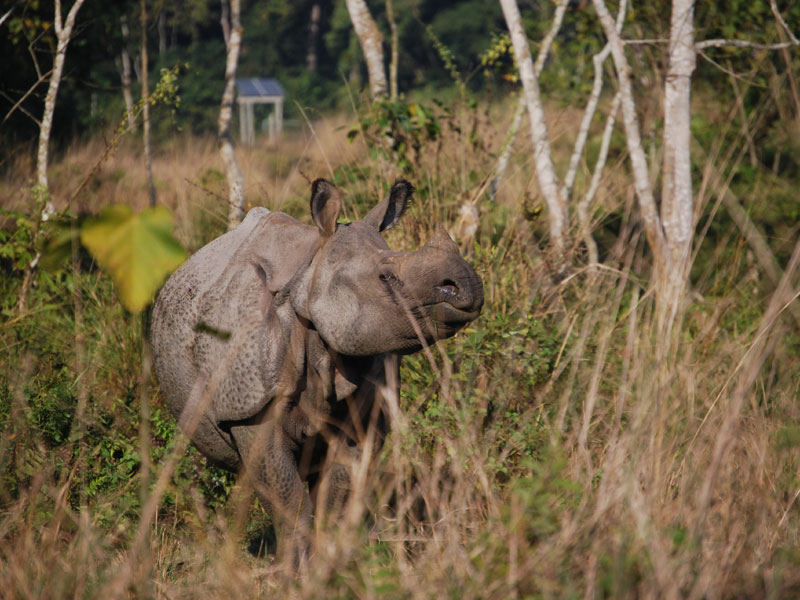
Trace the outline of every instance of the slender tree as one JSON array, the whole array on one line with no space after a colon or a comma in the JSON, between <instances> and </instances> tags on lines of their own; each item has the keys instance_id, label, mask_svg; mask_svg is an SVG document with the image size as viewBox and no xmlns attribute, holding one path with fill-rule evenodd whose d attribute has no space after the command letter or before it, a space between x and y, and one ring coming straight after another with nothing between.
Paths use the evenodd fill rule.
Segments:
<instances>
[{"instance_id":1,"label":"slender tree","mask_svg":"<svg viewBox=\"0 0 800 600\"><path fill-rule=\"evenodd\" d=\"M128 18L126 14L120 15L120 25L122 36L122 47L120 55L120 69L122 89L124 99L126 107L126 113L129 131L134 131L136 127L136 121L134 111L133 95L131 89L131 60L129 50L129 39L130 35L128 23Z\"/></svg>"},{"instance_id":2,"label":"slender tree","mask_svg":"<svg viewBox=\"0 0 800 600\"><path fill-rule=\"evenodd\" d=\"M373 100L386 96L387 90L387 85L382 44L382 36L375 23L364 0L346 0L347 8L366 61L370 88L370 95Z\"/></svg>"},{"instance_id":3,"label":"slender tree","mask_svg":"<svg viewBox=\"0 0 800 600\"><path fill-rule=\"evenodd\" d=\"M56 100L64 66L66 51L71 38L77 15L85 0L75 0L67 15L66 19L62 21L61 0L55 0L54 23L57 45L44 106L43 116L40 122L40 132L37 153L37 186L35 194L37 203L44 200L45 204L37 221L34 236L38 237L40 231L41 223L48 220L56 210L51 200L48 181L48 155L49 143ZM26 266L21 288L17 303L17 308L20 313L26 310L27 297L31 284L33 271L36 267L41 256L38 251L35 257ZM10 10L4 17L10 16Z\"/></svg>"},{"instance_id":4,"label":"slender tree","mask_svg":"<svg viewBox=\"0 0 800 600\"><path fill-rule=\"evenodd\" d=\"M85 0L75 0L67 15L66 19L62 21L61 0L55 0L54 26L57 42L56 52L45 101L43 116L41 121L37 157L37 180L40 197L46 198L46 205L42 215L42 220L47 220L55 210L49 198L48 175L48 150L56 99L62 76L67 47L71 39L72 33L77 15Z\"/></svg>"},{"instance_id":5,"label":"slender tree","mask_svg":"<svg viewBox=\"0 0 800 600\"><path fill-rule=\"evenodd\" d=\"M549 139L540 94L538 82L516 0L499 0L508 26L523 89L525 100L530 118L531 135L533 140L535 166L540 190L548 207L550 240L557 272L563 274L567 268L566 252L569 244L569 222L567 202L559 187L552 160Z\"/></svg>"},{"instance_id":6,"label":"slender tree","mask_svg":"<svg viewBox=\"0 0 800 600\"><path fill-rule=\"evenodd\" d=\"M399 37L397 25L395 20L392 0L386 0L385 6L386 10L386 16L389 26L391 34L391 55L389 67L389 79L390 99L394 101L398 95L398 81L397 81L399 57Z\"/></svg>"},{"instance_id":7,"label":"slender tree","mask_svg":"<svg viewBox=\"0 0 800 600\"><path fill-rule=\"evenodd\" d=\"M672 0L667 72L664 85L664 149L660 214L664 235L664 255L662 261L659 286L662 291L662 312L659 317L668 328L675 317L688 273L690 252L694 228L693 219L693 199L690 142L691 138L690 125L691 113L690 102L691 82L696 60L696 50L694 44L694 0Z\"/></svg>"},{"instance_id":8,"label":"slender tree","mask_svg":"<svg viewBox=\"0 0 800 600\"><path fill-rule=\"evenodd\" d=\"M223 32L223 36L226 48L227 48L230 42L230 9L228 0L220 0L220 5L221 11L220 22Z\"/></svg>"},{"instance_id":9,"label":"slender tree","mask_svg":"<svg viewBox=\"0 0 800 600\"><path fill-rule=\"evenodd\" d=\"M220 150L229 190L229 208L228 225L230 230L244 218L245 209L244 187L242 174L235 157L230 127L234 102L235 80L243 30L240 18L240 0L229 0L230 8L230 22L228 26L227 52L225 76L225 84L218 121L218 135ZM223 25L223 31L227 30Z\"/></svg>"},{"instance_id":10,"label":"slender tree","mask_svg":"<svg viewBox=\"0 0 800 600\"><path fill-rule=\"evenodd\" d=\"M309 19L309 27L306 58L306 67L309 72L315 72L317 69L318 58L317 53L317 47L320 29L321 9L319 1L312 4Z\"/></svg>"},{"instance_id":11,"label":"slender tree","mask_svg":"<svg viewBox=\"0 0 800 600\"><path fill-rule=\"evenodd\" d=\"M141 85L143 137L145 161L146 175L148 187L150 206L156 206L156 192L153 178L150 137L150 106L148 76L147 25L147 21L146 0L140 0L141 44Z\"/></svg>"}]
</instances>

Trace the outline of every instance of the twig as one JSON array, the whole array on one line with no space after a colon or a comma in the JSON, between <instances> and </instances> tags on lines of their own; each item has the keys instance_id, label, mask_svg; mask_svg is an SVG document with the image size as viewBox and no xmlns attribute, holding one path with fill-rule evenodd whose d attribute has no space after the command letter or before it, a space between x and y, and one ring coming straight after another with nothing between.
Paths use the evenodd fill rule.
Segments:
<instances>
[{"instance_id":1,"label":"twig","mask_svg":"<svg viewBox=\"0 0 800 600\"><path fill-rule=\"evenodd\" d=\"M617 114L622 99L619 91L613 99L602 137L600 149L588 191L582 201L578 203L576 210L582 232L582 236L587 247L590 264L598 263L599 255L596 243L593 238L589 222L589 209L594 200L607 159L608 152Z\"/></svg>"},{"instance_id":2,"label":"twig","mask_svg":"<svg viewBox=\"0 0 800 600\"><path fill-rule=\"evenodd\" d=\"M15 110L19 108L22 112L31 118L37 125L41 126L41 121L33 116L28 111L21 107L21 104L33 93L40 83L41 83L52 74L52 69L38 78L38 79L11 108L7 113L0 124L5 123ZM11 97L4 92L0 92L2 95L10 101L12 101Z\"/></svg>"}]
</instances>

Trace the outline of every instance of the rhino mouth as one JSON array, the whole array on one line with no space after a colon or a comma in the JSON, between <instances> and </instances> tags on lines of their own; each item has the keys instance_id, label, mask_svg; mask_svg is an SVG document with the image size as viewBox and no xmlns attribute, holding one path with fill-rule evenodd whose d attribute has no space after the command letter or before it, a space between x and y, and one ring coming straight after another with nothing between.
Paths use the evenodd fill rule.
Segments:
<instances>
[{"instance_id":1,"label":"rhino mouth","mask_svg":"<svg viewBox=\"0 0 800 600\"><path fill-rule=\"evenodd\" d=\"M424 305L413 311L422 333L428 343L438 340L449 338L478 316L480 311L460 309L445 301L441 301Z\"/></svg>"},{"instance_id":2,"label":"rhino mouth","mask_svg":"<svg viewBox=\"0 0 800 600\"><path fill-rule=\"evenodd\" d=\"M440 324L450 327L461 328L467 323L475 319L479 315L479 311L475 310L469 310L458 308L445 301L441 301L426 306L428 317L436 324Z\"/></svg>"}]
</instances>

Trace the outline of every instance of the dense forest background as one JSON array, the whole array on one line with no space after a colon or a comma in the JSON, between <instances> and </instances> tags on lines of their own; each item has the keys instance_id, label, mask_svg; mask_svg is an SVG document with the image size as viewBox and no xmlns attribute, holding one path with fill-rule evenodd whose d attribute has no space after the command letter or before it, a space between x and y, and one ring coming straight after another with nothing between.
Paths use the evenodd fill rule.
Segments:
<instances>
[{"instance_id":1,"label":"dense forest background","mask_svg":"<svg viewBox=\"0 0 800 600\"><path fill-rule=\"evenodd\" d=\"M289 117L300 118L295 103L319 111L349 108L366 83L366 69L344 2L267 0L243 3L241 18L244 30L238 77L277 77L287 91ZM507 30L499 4L477 0L399 0L393 3L399 38L398 82L401 93L446 99L455 93L452 66L476 98L501 99L515 88L511 55L486 68L486 50ZM125 43L135 62L134 96L138 98L139 2L131 0L109 3L87 3L79 15L56 108L53 137L60 145L118 123L123 110L120 56ZM225 47L220 19L222 3L208 0L159 0L148 4L148 47L152 73L178 66L181 103L161 119L154 119L160 136L180 132L213 133L224 82ZM24 144L38 136L37 122L55 47L52 2L3 0L1 12L11 11L0 38L2 96L4 120L0 133L4 146ZM589 3L571 1L547 69L543 73L543 87L554 90L550 100L565 103L578 101L591 85L591 56L605 43ZM700 2L696 8L697 39L738 36L754 42L769 42L775 37L768 2ZM630 9L638 37L664 41L669 25L659 7L644 4ZM556 8L550 1L521 1L525 30L533 41L542 39ZM700 60L697 80L710 87L728 79L723 67L708 60ZM753 61L750 53L725 49L718 58L734 70ZM638 50L644 69L663 68L663 56L651 47ZM371 11L383 33L387 57L389 36L384 3L374 1ZM120 18L128 18L130 31L127 43L121 32ZM770 58L779 72L786 68L779 52ZM747 107L757 105L757 90L748 92ZM798 8L789 7L787 22L796 22ZM723 85L718 92L732 97L730 86ZM319 9L318 24L311 26L315 6ZM453 63L442 61L441 48Z\"/></svg>"},{"instance_id":2,"label":"dense forest background","mask_svg":"<svg viewBox=\"0 0 800 600\"><path fill-rule=\"evenodd\" d=\"M68 12L73 2L3 0L0 5L0 595L4 598L199 598L283 597L328 598L791 598L800 594L800 47L800 2L673 0L672 7L692 5L695 57L681 158L686 160L687 252L674 288L655 243L648 214L633 159L640 152L653 206L662 212L670 197L666 91L672 82L670 37L674 32L665 3L610 1L628 68L611 55L599 14L603 0L519 0L523 35L516 47L504 9L510 0L372 0L367 4L381 33L386 64L391 51L391 5L398 34L398 98L372 98L361 46L344 0L249 0L242 2L243 38L236 77L277 77L287 92L284 136L241 145L236 108L231 129L245 208L263 205L307 222L310 181L325 176L344 192L343 222L363 216L400 176L412 180L417 192L401 223L385 235L392 249L415 250L443 223L485 283L483 314L452 339L403 360L401 397L384 450L351 498L347 519L317 527L308 569L288 576L276 567L270 514L235 475L211 466L180 432L159 391L147 345L148 307L168 272L229 227L231 178L222 158L218 121L225 82L224 0L85 0L70 37L45 161L37 144L57 44L53 11ZM535 58L551 171L564 183L557 195L567 208L561 257L554 252L553 203L544 189L531 110L524 103L520 46ZM152 157L143 144L141 39L146 39ZM128 126L122 81L126 54L132 65L133 118ZM630 85L630 107L622 96L624 75ZM36 167L43 164L50 182L43 187ZM664 297L675 311L662 319Z\"/></svg>"}]
</instances>

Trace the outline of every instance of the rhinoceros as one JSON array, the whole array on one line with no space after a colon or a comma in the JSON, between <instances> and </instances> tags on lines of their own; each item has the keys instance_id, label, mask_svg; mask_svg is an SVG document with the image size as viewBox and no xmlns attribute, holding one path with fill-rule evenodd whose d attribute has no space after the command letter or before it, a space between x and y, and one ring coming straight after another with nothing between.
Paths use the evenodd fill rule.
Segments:
<instances>
[{"instance_id":1,"label":"rhinoceros","mask_svg":"<svg viewBox=\"0 0 800 600\"><path fill-rule=\"evenodd\" d=\"M396 181L387 197L371 209L361 221L337 223L343 198L330 182L318 178L312 185L310 204L314 225L306 225L285 214L254 207L238 227L204 246L170 277L158 295L152 314L151 341L156 371L165 402L193 443L212 462L232 470L244 470L274 520L279 556L298 564L308 555L315 505L324 501L327 509L341 508L349 490L348 460L359 459L368 435L374 453L388 430L381 407L388 389L399 381L397 357L449 337L479 315L484 299L482 282L441 225L427 243L415 252L393 252L380 235L399 221L415 190L407 180ZM316 494L324 482L324 499Z\"/></svg>"}]
</instances>

